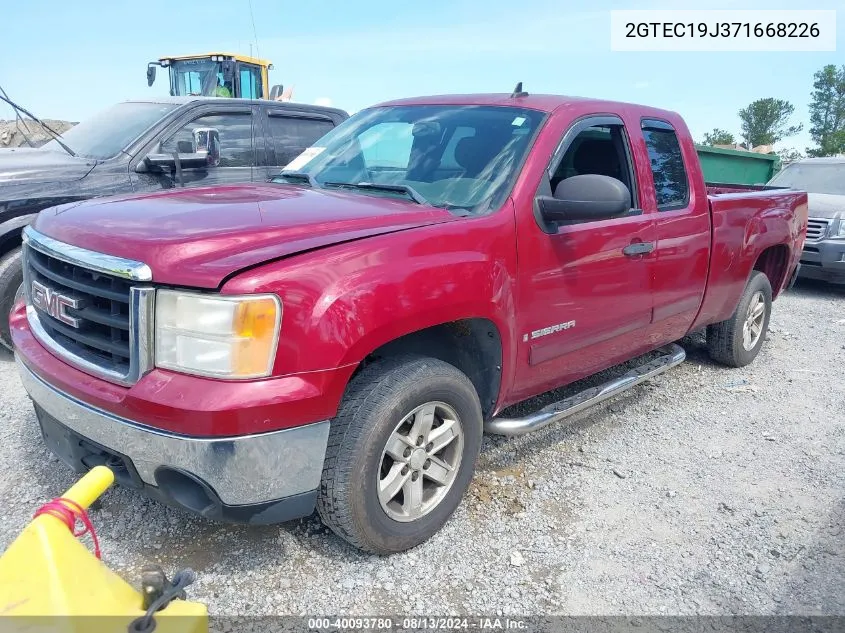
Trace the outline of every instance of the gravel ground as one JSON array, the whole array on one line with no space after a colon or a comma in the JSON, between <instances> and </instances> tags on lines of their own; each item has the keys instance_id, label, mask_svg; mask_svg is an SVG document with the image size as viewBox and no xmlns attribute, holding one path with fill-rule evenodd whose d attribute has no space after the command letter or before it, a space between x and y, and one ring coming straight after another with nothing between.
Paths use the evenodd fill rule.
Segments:
<instances>
[{"instance_id":1,"label":"gravel ground","mask_svg":"<svg viewBox=\"0 0 845 633\"><path fill-rule=\"evenodd\" d=\"M282 526L250 528L211 523L150 501L129 490L112 489L91 516L100 536L105 562L134 584L144 562L157 561L169 571L191 565L200 575L189 596L207 603L212 614L530 614L845 614L845 379L845 290L804 282L776 302L767 344L750 368L731 370L711 364L697 339L683 341L689 355L685 364L574 420L519 439L487 438L471 491L455 516L435 538L410 552L386 558L362 555L328 532L315 517ZM43 449L33 415L9 354L0 351L0 459L5 471L0 484L0 543L5 548L41 503L60 494L76 477Z\"/></svg>"}]
</instances>

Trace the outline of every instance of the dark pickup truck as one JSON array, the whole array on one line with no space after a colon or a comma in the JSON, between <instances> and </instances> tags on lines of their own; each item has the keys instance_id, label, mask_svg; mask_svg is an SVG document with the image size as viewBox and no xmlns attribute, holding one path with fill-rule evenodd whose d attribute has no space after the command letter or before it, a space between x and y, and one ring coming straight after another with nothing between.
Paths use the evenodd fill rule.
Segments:
<instances>
[{"instance_id":1,"label":"dark pickup truck","mask_svg":"<svg viewBox=\"0 0 845 633\"><path fill-rule=\"evenodd\" d=\"M0 149L0 343L9 346L8 315L21 286L21 232L39 210L59 204L118 194L159 191L170 188L266 180L349 115L335 108L260 100L179 97L121 102L70 129L61 138L61 144L54 140L39 148Z\"/></svg>"},{"instance_id":2,"label":"dark pickup truck","mask_svg":"<svg viewBox=\"0 0 845 633\"><path fill-rule=\"evenodd\" d=\"M753 362L763 344L773 302L793 280L807 229L807 193L792 190L722 191L706 186L691 135L679 114L647 106L519 92L495 95L440 96L392 102L361 111L330 132L269 183L208 187L63 205L43 211L25 233L25 294L12 313L11 328L21 379L33 402L46 445L78 471L108 463L121 483L211 519L267 524L308 515L315 509L336 533L364 550L386 554L412 547L436 533L460 503L473 475L483 431L514 436L544 427L669 369L686 358L676 341L704 329L712 358L734 368ZM522 417L502 416L508 406L632 359L639 359L628 372Z\"/></svg>"}]
</instances>

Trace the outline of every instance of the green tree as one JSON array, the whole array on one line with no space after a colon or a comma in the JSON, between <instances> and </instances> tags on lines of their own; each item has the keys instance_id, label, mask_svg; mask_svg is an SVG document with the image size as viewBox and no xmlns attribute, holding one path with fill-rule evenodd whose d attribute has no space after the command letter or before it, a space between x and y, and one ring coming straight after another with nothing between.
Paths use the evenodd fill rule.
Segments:
<instances>
[{"instance_id":1,"label":"green tree","mask_svg":"<svg viewBox=\"0 0 845 633\"><path fill-rule=\"evenodd\" d=\"M787 164L804 158L805 156L798 149L794 148L785 148L781 150L776 152L779 157L784 164Z\"/></svg>"},{"instance_id":2,"label":"green tree","mask_svg":"<svg viewBox=\"0 0 845 633\"><path fill-rule=\"evenodd\" d=\"M703 145L711 146L718 145L733 145L737 142L734 136L731 132L719 128L714 128L711 132L704 133Z\"/></svg>"},{"instance_id":3,"label":"green tree","mask_svg":"<svg viewBox=\"0 0 845 633\"><path fill-rule=\"evenodd\" d=\"M810 106L810 134L817 147L807 149L809 156L830 156L845 152L845 64L839 68L831 64L825 66L814 74L814 83Z\"/></svg>"},{"instance_id":4,"label":"green tree","mask_svg":"<svg viewBox=\"0 0 845 633\"><path fill-rule=\"evenodd\" d=\"M795 109L793 105L787 101L773 98L763 98L753 102L745 108L740 110L738 114L741 121L742 137L747 147L751 148L760 145L768 145L773 144L787 137L795 135L803 129L803 124L788 126L789 120Z\"/></svg>"}]
</instances>

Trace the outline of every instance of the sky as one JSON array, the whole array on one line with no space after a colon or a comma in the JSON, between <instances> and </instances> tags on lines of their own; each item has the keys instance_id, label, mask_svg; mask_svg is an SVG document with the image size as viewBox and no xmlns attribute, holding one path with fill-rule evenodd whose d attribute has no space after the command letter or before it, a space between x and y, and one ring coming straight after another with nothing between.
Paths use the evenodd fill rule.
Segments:
<instances>
[{"instance_id":1,"label":"sky","mask_svg":"<svg viewBox=\"0 0 845 633\"><path fill-rule=\"evenodd\" d=\"M292 2L285 0L152 0L119 3L113 0L30 0L9 6L0 43L0 85L12 99L41 117L78 121L115 102L133 98L167 94L166 73L160 72L153 88L146 87L146 63L160 57L216 51L252 53L273 61L270 83L294 87L294 101L331 104L351 112L391 98L460 92L510 92L520 80L526 91L612 99L646 104L680 112L697 140L716 126L740 135L739 110L755 99L766 97L785 99L796 105L792 123L804 123L804 130L780 145L804 150L810 144L808 108L814 72L826 64L845 64L845 6L833 0L815 0L811 6L778 0L698 2L595 0L428 0L406 3L386 0ZM611 52L609 35L610 9L837 9L837 52L669 53ZM0 102L0 118L12 118L12 110Z\"/></svg>"}]
</instances>

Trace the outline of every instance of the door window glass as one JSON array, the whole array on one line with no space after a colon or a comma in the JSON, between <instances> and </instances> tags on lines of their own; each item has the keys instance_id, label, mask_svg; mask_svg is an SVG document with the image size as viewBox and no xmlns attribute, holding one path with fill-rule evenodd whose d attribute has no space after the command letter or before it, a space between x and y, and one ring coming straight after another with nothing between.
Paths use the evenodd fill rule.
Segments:
<instances>
[{"instance_id":1,"label":"door window glass","mask_svg":"<svg viewBox=\"0 0 845 633\"><path fill-rule=\"evenodd\" d=\"M330 120L313 119L285 116L269 116L270 129L275 144L276 164L280 166L286 165L307 148L315 144L317 140L333 128L333 124Z\"/></svg>"},{"instance_id":2,"label":"door window glass","mask_svg":"<svg viewBox=\"0 0 845 633\"><path fill-rule=\"evenodd\" d=\"M255 165L252 137L252 116L246 113L207 114L194 120L184 126L168 139L161 144L161 152L165 153L182 152L186 150L195 150L194 139L194 132L201 128L213 128L218 131L220 147L220 167L249 167Z\"/></svg>"},{"instance_id":3,"label":"door window glass","mask_svg":"<svg viewBox=\"0 0 845 633\"><path fill-rule=\"evenodd\" d=\"M686 171L679 142L674 130L662 127L652 128L644 127L643 134L648 150L651 168L654 182L657 208L662 211L685 207L689 200L689 189Z\"/></svg>"},{"instance_id":4,"label":"door window glass","mask_svg":"<svg viewBox=\"0 0 845 633\"><path fill-rule=\"evenodd\" d=\"M262 98L263 90L260 67L254 65L241 63L239 67L239 81L241 93L241 98L257 99Z\"/></svg>"}]
</instances>

